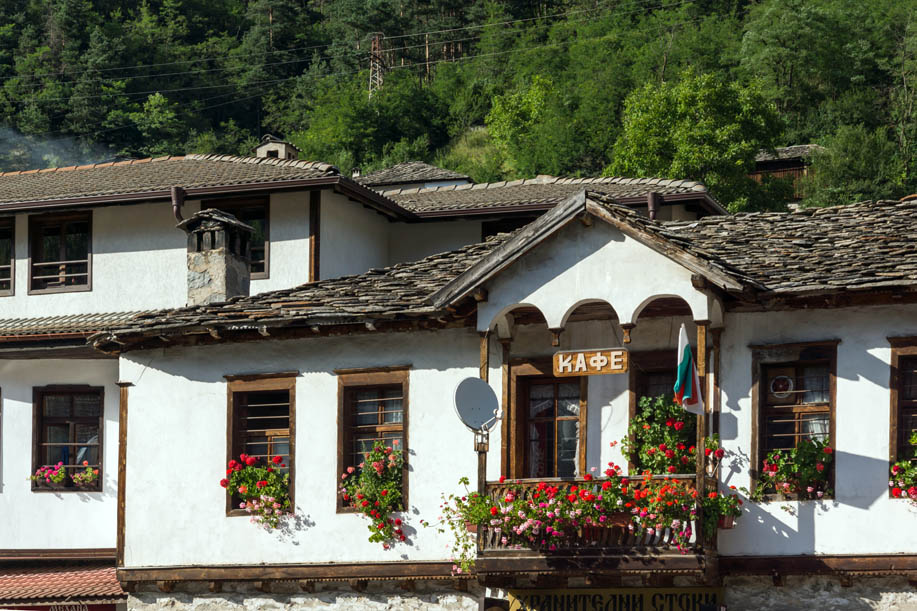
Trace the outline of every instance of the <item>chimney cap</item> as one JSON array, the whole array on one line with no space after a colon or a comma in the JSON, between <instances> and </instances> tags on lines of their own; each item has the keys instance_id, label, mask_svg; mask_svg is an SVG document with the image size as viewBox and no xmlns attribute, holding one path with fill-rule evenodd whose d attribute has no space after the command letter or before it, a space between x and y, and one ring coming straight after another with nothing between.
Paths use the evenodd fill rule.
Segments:
<instances>
[{"instance_id":1,"label":"chimney cap","mask_svg":"<svg viewBox=\"0 0 917 611\"><path fill-rule=\"evenodd\" d=\"M251 149L252 152L255 152L263 145L272 143L283 144L293 149L298 152L302 152L300 148L290 142L274 136L274 135L267 133L262 136L259 145Z\"/></svg>"},{"instance_id":2,"label":"chimney cap","mask_svg":"<svg viewBox=\"0 0 917 611\"><path fill-rule=\"evenodd\" d=\"M209 208L197 212L192 215L178 224L177 227L189 233L200 229L209 230L219 227L230 227L245 232L253 233L255 228L239 220L232 214L217 209Z\"/></svg>"}]
</instances>

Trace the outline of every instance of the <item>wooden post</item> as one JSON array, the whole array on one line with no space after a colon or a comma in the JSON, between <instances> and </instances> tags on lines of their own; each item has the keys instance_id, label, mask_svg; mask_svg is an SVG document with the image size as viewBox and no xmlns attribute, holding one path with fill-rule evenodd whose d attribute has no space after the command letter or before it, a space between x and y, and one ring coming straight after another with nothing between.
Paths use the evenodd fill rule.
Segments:
<instances>
[{"instance_id":1,"label":"wooden post","mask_svg":"<svg viewBox=\"0 0 917 611\"><path fill-rule=\"evenodd\" d=\"M308 282L317 282L320 278L320 239L321 199L321 191L317 190L310 191L309 210L309 255Z\"/></svg>"},{"instance_id":2,"label":"wooden post","mask_svg":"<svg viewBox=\"0 0 917 611\"><path fill-rule=\"evenodd\" d=\"M511 462L510 456L511 440L511 426L512 418L510 413L511 407L511 370L510 359L511 339L500 338L502 353L502 389L501 408L503 415L501 426L501 475L510 476Z\"/></svg>"},{"instance_id":3,"label":"wooden post","mask_svg":"<svg viewBox=\"0 0 917 611\"><path fill-rule=\"evenodd\" d=\"M125 522L126 498L125 494L126 472L126 459L128 424L128 388L134 384L128 382L118 382L119 390L119 428L117 497L116 538L116 567L124 567L125 533Z\"/></svg>"},{"instance_id":4,"label":"wooden post","mask_svg":"<svg viewBox=\"0 0 917 611\"><path fill-rule=\"evenodd\" d=\"M479 374L480 378L486 382L489 378L489 331L479 332L480 340L480 370Z\"/></svg>"},{"instance_id":5,"label":"wooden post","mask_svg":"<svg viewBox=\"0 0 917 611\"><path fill-rule=\"evenodd\" d=\"M697 328L697 366L703 411L697 418L696 453L696 488L701 500L706 494L706 464L705 448L706 442L707 407L706 386L706 364L707 328L710 321L695 321ZM699 503L697 519L697 541L703 547L707 547L703 531L703 512Z\"/></svg>"}]
</instances>

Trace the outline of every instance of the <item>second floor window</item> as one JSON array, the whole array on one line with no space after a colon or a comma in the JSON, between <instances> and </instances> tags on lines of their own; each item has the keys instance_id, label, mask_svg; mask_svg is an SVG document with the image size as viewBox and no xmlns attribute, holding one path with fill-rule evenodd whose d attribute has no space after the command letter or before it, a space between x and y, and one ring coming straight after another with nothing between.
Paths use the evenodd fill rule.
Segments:
<instances>
[{"instance_id":1,"label":"second floor window","mask_svg":"<svg viewBox=\"0 0 917 611\"><path fill-rule=\"evenodd\" d=\"M30 290L34 292L46 292L88 289L90 285L91 273L91 215L87 213L76 214L36 216L30 217Z\"/></svg>"},{"instance_id":2,"label":"second floor window","mask_svg":"<svg viewBox=\"0 0 917 611\"><path fill-rule=\"evenodd\" d=\"M575 379L531 378L522 385L524 413L526 420L525 476L529 478L558 477L573 477L577 475L580 438L580 382Z\"/></svg>"},{"instance_id":3,"label":"second floor window","mask_svg":"<svg viewBox=\"0 0 917 611\"><path fill-rule=\"evenodd\" d=\"M48 466L55 467L60 464L64 472L61 482L53 482L38 480L33 482L33 490L48 488L87 491L101 491L103 412L103 392L101 388L81 387L48 387L35 390L33 473L41 467ZM87 468L96 471L85 483L78 484L71 476L85 472Z\"/></svg>"},{"instance_id":4,"label":"second floor window","mask_svg":"<svg viewBox=\"0 0 917 611\"><path fill-rule=\"evenodd\" d=\"M891 454L892 462L911 460L917 461L914 457L917 450L911 443L911 439L917 432L917 346L910 346L903 348L896 348L894 352L892 386L894 401L892 417Z\"/></svg>"},{"instance_id":5,"label":"second floor window","mask_svg":"<svg viewBox=\"0 0 917 611\"><path fill-rule=\"evenodd\" d=\"M14 219L10 217L6 218L0 218L0 295L7 294L11 294L13 289L13 277Z\"/></svg>"},{"instance_id":6,"label":"second floor window","mask_svg":"<svg viewBox=\"0 0 917 611\"><path fill-rule=\"evenodd\" d=\"M830 362L825 360L767 365L764 370L764 414L763 452L780 449L792 449L804 438L829 442L831 418L833 410L830 393Z\"/></svg>"}]
</instances>

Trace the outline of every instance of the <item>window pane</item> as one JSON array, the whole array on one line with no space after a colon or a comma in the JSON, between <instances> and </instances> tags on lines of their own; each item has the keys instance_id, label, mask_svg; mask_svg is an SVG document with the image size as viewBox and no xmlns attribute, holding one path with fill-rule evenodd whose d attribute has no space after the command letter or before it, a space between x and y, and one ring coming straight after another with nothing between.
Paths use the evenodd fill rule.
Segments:
<instances>
[{"instance_id":1,"label":"window pane","mask_svg":"<svg viewBox=\"0 0 917 611\"><path fill-rule=\"evenodd\" d=\"M802 414L800 417L800 432L802 436L823 441L827 441L829 432L830 420L828 414Z\"/></svg>"},{"instance_id":2,"label":"window pane","mask_svg":"<svg viewBox=\"0 0 917 611\"><path fill-rule=\"evenodd\" d=\"M259 435L251 435L246 437L244 452L248 455L258 458L266 458L269 453L268 437Z\"/></svg>"},{"instance_id":3,"label":"window pane","mask_svg":"<svg viewBox=\"0 0 917 611\"><path fill-rule=\"evenodd\" d=\"M577 471L577 461L579 441L579 422L576 420L562 420L557 423L558 448L557 455L557 476L564 477L572 477L576 475Z\"/></svg>"},{"instance_id":4,"label":"window pane","mask_svg":"<svg viewBox=\"0 0 917 611\"><path fill-rule=\"evenodd\" d=\"M289 391L283 390L281 391L264 391L247 393L247 410L242 425L247 432L261 432L275 430L289 430Z\"/></svg>"},{"instance_id":5,"label":"window pane","mask_svg":"<svg viewBox=\"0 0 917 611\"><path fill-rule=\"evenodd\" d=\"M554 418L554 384L532 384L529 389L529 418Z\"/></svg>"},{"instance_id":6,"label":"window pane","mask_svg":"<svg viewBox=\"0 0 917 611\"><path fill-rule=\"evenodd\" d=\"M805 391L802 398L802 403L827 403L829 400L829 369L827 365L811 365L802 367L801 372L801 390Z\"/></svg>"},{"instance_id":7,"label":"window pane","mask_svg":"<svg viewBox=\"0 0 917 611\"><path fill-rule=\"evenodd\" d=\"M70 464L69 460L70 456L70 445L45 445L43 455L43 464L52 465L62 462L65 464ZM45 442L49 444L68 444L70 440L69 437L69 425L51 425L45 427Z\"/></svg>"},{"instance_id":8,"label":"window pane","mask_svg":"<svg viewBox=\"0 0 917 611\"><path fill-rule=\"evenodd\" d=\"M562 384L558 385L558 417L569 416L579 416L580 385L577 383L575 384Z\"/></svg>"},{"instance_id":9,"label":"window pane","mask_svg":"<svg viewBox=\"0 0 917 611\"><path fill-rule=\"evenodd\" d=\"M68 222L65 227L65 254L66 260L81 260L88 258L89 234L89 223L85 221Z\"/></svg>"},{"instance_id":10,"label":"window pane","mask_svg":"<svg viewBox=\"0 0 917 611\"><path fill-rule=\"evenodd\" d=\"M94 465L99 463L98 454L98 445L99 441L97 425L74 424L76 442L79 444L76 449L77 453L75 460L75 464L80 465L84 460Z\"/></svg>"},{"instance_id":11,"label":"window pane","mask_svg":"<svg viewBox=\"0 0 917 611\"><path fill-rule=\"evenodd\" d=\"M60 261L61 247L61 237L60 233L61 229L59 225L41 227L37 239L37 243L35 248L34 259L40 262L53 262ZM49 270L49 267L38 268L43 271L38 275L45 275L44 270Z\"/></svg>"},{"instance_id":12,"label":"window pane","mask_svg":"<svg viewBox=\"0 0 917 611\"><path fill-rule=\"evenodd\" d=\"M674 373L666 372L652 372L644 374L642 396L652 397L665 396L669 398L674 397L674 385L676 379Z\"/></svg>"},{"instance_id":13,"label":"window pane","mask_svg":"<svg viewBox=\"0 0 917 611\"><path fill-rule=\"evenodd\" d=\"M70 417L71 395L45 395L43 403L43 417Z\"/></svg>"},{"instance_id":14,"label":"window pane","mask_svg":"<svg viewBox=\"0 0 917 611\"><path fill-rule=\"evenodd\" d=\"M528 428L528 472L526 476L532 478L555 476L554 469L554 420L545 422L530 422Z\"/></svg>"},{"instance_id":15,"label":"window pane","mask_svg":"<svg viewBox=\"0 0 917 611\"><path fill-rule=\"evenodd\" d=\"M902 358L899 363L899 371L901 387L900 391L900 398L906 400L917 400L917 359L907 358Z\"/></svg>"},{"instance_id":16,"label":"window pane","mask_svg":"<svg viewBox=\"0 0 917 611\"><path fill-rule=\"evenodd\" d=\"M12 222L0 219L0 291L5 291L11 288L12 257L13 243L12 239L13 235Z\"/></svg>"},{"instance_id":17,"label":"window pane","mask_svg":"<svg viewBox=\"0 0 917 611\"><path fill-rule=\"evenodd\" d=\"M766 450L781 449L789 449L795 447L795 417L791 414L784 414L776 416L768 416L766 419L765 429L766 439Z\"/></svg>"},{"instance_id":18,"label":"window pane","mask_svg":"<svg viewBox=\"0 0 917 611\"><path fill-rule=\"evenodd\" d=\"M97 418L101 416L101 396L98 394L81 394L79 395L73 395L73 415L79 417L93 417Z\"/></svg>"}]
</instances>

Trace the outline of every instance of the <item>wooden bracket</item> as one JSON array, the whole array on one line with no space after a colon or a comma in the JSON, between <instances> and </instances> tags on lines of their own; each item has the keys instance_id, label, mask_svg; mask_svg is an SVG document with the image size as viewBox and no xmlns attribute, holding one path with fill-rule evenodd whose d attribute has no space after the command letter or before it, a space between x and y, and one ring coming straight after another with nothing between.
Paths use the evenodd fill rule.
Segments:
<instances>
[{"instance_id":1,"label":"wooden bracket","mask_svg":"<svg viewBox=\"0 0 917 611\"><path fill-rule=\"evenodd\" d=\"M416 589L416 581L408 579L410 580L403 580L398 582L398 587L403 590L410 592L414 592Z\"/></svg>"},{"instance_id":2,"label":"wooden bracket","mask_svg":"<svg viewBox=\"0 0 917 611\"><path fill-rule=\"evenodd\" d=\"M488 293L486 289L482 288L478 288L471 294L476 302L486 302L488 298Z\"/></svg>"},{"instance_id":3,"label":"wooden bracket","mask_svg":"<svg viewBox=\"0 0 917 611\"><path fill-rule=\"evenodd\" d=\"M609 587L620 587L622 584L622 579L620 575L592 574L587 574L585 579L586 581L586 585L592 587L600 587L604 588Z\"/></svg>"},{"instance_id":4,"label":"wooden bracket","mask_svg":"<svg viewBox=\"0 0 917 611\"><path fill-rule=\"evenodd\" d=\"M468 591L468 579L452 579L452 588L457 591L466 592Z\"/></svg>"},{"instance_id":5,"label":"wooden bracket","mask_svg":"<svg viewBox=\"0 0 917 611\"><path fill-rule=\"evenodd\" d=\"M306 580L301 580L297 583L302 591L308 593L315 593L315 582Z\"/></svg>"},{"instance_id":6,"label":"wooden bracket","mask_svg":"<svg viewBox=\"0 0 917 611\"><path fill-rule=\"evenodd\" d=\"M552 338L552 342L551 343L552 347L560 347L560 339L561 333L565 330L562 328L555 328L550 330Z\"/></svg>"},{"instance_id":7,"label":"wooden bracket","mask_svg":"<svg viewBox=\"0 0 917 611\"><path fill-rule=\"evenodd\" d=\"M623 335L622 341L625 345L631 343L631 330L637 325L633 323L620 323Z\"/></svg>"},{"instance_id":8,"label":"wooden bracket","mask_svg":"<svg viewBox=\"0 0 917 611\"><path fill-rule=\"evenodd\" d=\"M842 573L838 575L839 579L840 585L845 588L853 586L853 580L852 576L848 573Z\"/></svg>"},{"instance_id":9,"label":"wooden bracket","mask_svg":"<svg viewBox=\"0 0 917 611\"><path fill-rule=\"evenodd\" d=\"M265 593L271 593L271 585L269 581L255 581L254 584L254 588L258 591Z\"/></svg>"},{"instance_id":10,"label":"wooden bracket","mask_svg":"<svg viewBox=\"0 0 917 611\"><path fill-rule=\"evenodd\" d=\"M351 589L356 592L364 592L368 585L368 580L349 580L348 583Z\"/></svg>"},{"instance_id":11,"label":"wooden bracket","mask_svg":"<svg viewBox=\"0 0 917 611\"><path fill-rule=\"evenodd\" d=\"M156 586L161 592L166 593L170 593L174 591L175 585L175 581L157 581Z\"/></svg>"},{"instance_id":12,"label":"wooden bracket","mask_svg":"<svg viewBox=\"0 0 917 611\"><path fill-rule=\"evenodd\" d=\"M209 581L208 584L208 591L212 593L218 593L222 592L223 586L222 581Z\"/></svg>"},{"instance_id":13,"label":"wooden bracket","mask_svg":"<svg viewBox=\"0 0 917 611\"><path fill-rule=\"evenodd\" d=\"M785 575L779 574L776 570L772 572L772 577L774 586L781 587L785 586Z\"/></svg>"}]
</instances>

